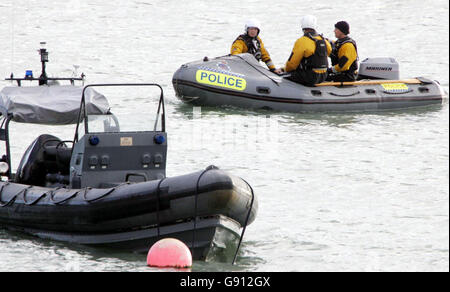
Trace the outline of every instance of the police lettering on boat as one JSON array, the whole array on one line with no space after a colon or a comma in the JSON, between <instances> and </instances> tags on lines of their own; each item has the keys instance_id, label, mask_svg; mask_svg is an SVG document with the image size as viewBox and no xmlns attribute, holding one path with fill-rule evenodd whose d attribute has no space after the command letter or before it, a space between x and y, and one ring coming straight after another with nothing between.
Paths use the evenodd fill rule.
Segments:
<instances>
[{"instance_id":1,"label":"police lettering on boat","mask_svg":"<svg viewBox=\"0 0 450 292\"><path fill-rule=\"evenodd\" d=\"M246 89L247 81L243 78L243 75L225 71L212 69L208 68L200 68L196 73L196 81L203 84L212 85L241 91Z\"/></svg>"}]
</instances>

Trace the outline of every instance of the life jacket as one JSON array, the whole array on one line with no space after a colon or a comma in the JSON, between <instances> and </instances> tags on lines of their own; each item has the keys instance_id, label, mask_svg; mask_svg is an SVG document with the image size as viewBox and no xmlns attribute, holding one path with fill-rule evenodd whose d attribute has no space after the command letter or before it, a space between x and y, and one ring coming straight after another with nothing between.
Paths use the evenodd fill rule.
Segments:
<instances>
[{"instance_id":1,"label":"life jacket","mask_svg":"<svg viewBox=\"0 0 450 292\"><path fill-rule=\"evenodd\" d=\"M333 66L339 63L339 59L338 54L339 51L342 46L347 43L351 43L355 48L357 54L357 46L355 41L349 37L347 35L347 37L340 39L336 41L331 54L330 55L331 60ZM356 59L351 65L348 71L346 72L350 72L353 73L358 70L358 56Z\"/></svg>"},{"instance_id":2,"label":"life jacket","mask_svg":"<svg viewBox=\"0 0 450 292\"><path fill-rule=\"evenodd\" d=\"M261 44L258 38L258 37L253 38L249 36L246 34L242 34L235 40L243 40L246 45L248 49L248 51L247 52L253 55L259 61L260 61L262 56L261 49Z\"/></svg>"},{"instance_id":3,"label":"life jacket","mask_svg":"<svg viewBox=\"0 0 450 292\"><path fill-rule=\"evenodd\" d=\"M303 58L300 65L297 69L303 70L307 70L322 71L328 69L328 53L325 39L321 34L320 37L322 39L315 39L313 34L309 32L304 35L315 42L316 48L313 54L307 58Z\"/></svg>"}]
</instances>

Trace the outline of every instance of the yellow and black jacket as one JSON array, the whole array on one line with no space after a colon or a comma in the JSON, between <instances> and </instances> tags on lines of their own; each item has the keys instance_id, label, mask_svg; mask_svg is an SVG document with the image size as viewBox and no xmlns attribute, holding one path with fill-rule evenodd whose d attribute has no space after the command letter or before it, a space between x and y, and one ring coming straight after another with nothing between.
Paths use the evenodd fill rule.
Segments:
<instances>
[{"instance_id":1,"label":"yellow and black jacket","mask_svg":"<svg viewBox=\"0 0 450 292\"><path fill-rule=\"evenodd\" d=\"M261 61L265 62L269 69L274 70L275 66L270 57L269 53L265 48L263 43L260 37L256 36L256 42L253 42L253 38L252 38L246 34L242 34L233 43L231 49L231 54L234 55L244 53L248 53L253 54L258 61L263 60Z\"/></svg>"},{"instance_id":2,"label":"yellow and black jacket","mask_svg":"<svg viewBox=\"0 0 450 292\"><path fill-rule=\"evenodd\" d=\"M311 70L316 73L326 73L328 64L328 57L332 50L330 43L322 36L308 32L300 38L295 42L294 47L290 56L285 66L284 71L289 72L301 69L304 70ZM317 52L316 54L316 44L321 41L325 42L326 52L324 48L321 53Z\"/></svg>"},{"instance_id":3,"label":"yellow and black jacket","mask_svg":"<svg viewBox=\"0 0 450 292\"><path fill-rule=\"evenodd\" d=\"M334 43L335 45L332 52L330 56L334 70L335 71L341 73L346 73L355 74L358 69L358 60L357 47L355 41L349 37L344 37L346 38L339 39Z\"/></svg>"}]
</instances>

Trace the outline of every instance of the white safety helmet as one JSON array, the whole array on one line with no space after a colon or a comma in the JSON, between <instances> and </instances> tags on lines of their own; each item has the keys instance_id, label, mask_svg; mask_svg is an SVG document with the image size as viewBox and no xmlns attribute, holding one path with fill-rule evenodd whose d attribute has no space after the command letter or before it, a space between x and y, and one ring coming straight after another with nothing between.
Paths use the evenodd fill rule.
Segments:
<instances>
[{"instance_id":1,"label":"white safety helmet","mask_svg":"<svg viewBox=\"0 0 450 292\"><path fill-rule=\"evenodd\" d=\"M311 15L307 15L303 17L301 21L301 28L304 29L310 29L317 30L317 20L315 16Z\"/></svg>"},{"instance_id":2,"label":"white safety helmet","mask_svg":"<svg viewBox=\"0 0 450 292\"><path fill-rule=\"evenodd\" d=\"M247 33L248 28L250 28L254 27L258 29L258 33L259 35L260 28L260 24L258 20L254 19L250 19L246 21L245 26L245 33Z\"/></svg>"}]
</instances>

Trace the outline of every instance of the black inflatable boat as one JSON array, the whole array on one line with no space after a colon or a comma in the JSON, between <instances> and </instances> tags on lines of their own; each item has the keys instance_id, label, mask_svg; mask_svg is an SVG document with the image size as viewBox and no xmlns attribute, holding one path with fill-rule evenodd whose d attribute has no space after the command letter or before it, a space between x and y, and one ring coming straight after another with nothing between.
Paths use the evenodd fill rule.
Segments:
<instances>
[{"instance_id":1,"label":"black inflatable boat","mask_svg":"<svg viewBox=\"0 0 450 292\"><path fill-rule=\"evenodd\" d=\"M43 238L95 246L113 247L145 253L154 242L165 237L179 238L190 247L195 259L229 261L232 257L238 245L241 227L252 222L256 214L256 201L250 211L252 196L250 188L240 179L232 176L214 167L210 167L202 171L186 175L139 183L124 183L119 186L105 189L93 188L73 189L40 187L9 182L0 182L0 226L6 229L25 232Z\"/></svg>"},{"instance_id":2,"label":"black inflatable boat","mask_svg":"<svg viewBox=\"0 0 450 292\"><path fill-rule=\"evenodd\" d=\"M166 178L167 140L163 92L158 84L105 84L82 87L70 86L39 86L21 87L18 81L19 86L4 88L0 93L0 115L1 119L0 140L4 142L6 152L0 162L0 228L24 232L43 238L86 245L114 247L139 252L147 252L153 243L162 238L169 237L180 239L191 249L194 259L228 261L236 254L246 226L254 220L257 212L257 202L250 184L213 166L194 173ZM157 115L153 129L149 131L122 131L117 118L110 110L106 98L94 90L93 86L157 86L161 91ZM52 135L40 135L26 150L15 174L11 172L11 155L9 133L9 125L11 121L40 124L77 124L73 141L63 141ZM103 129L93 128L91 124L100 120ZM84 126L84 134L80 129Z\"/></svg>"}]
</instances>

